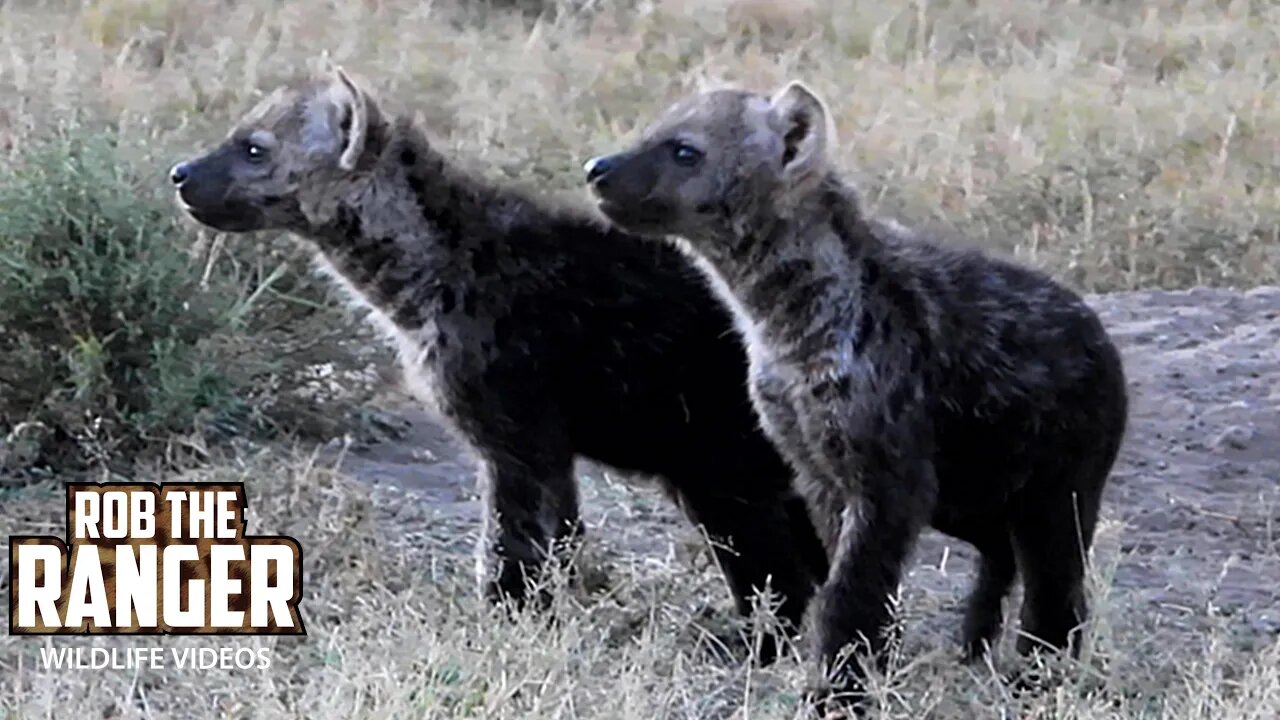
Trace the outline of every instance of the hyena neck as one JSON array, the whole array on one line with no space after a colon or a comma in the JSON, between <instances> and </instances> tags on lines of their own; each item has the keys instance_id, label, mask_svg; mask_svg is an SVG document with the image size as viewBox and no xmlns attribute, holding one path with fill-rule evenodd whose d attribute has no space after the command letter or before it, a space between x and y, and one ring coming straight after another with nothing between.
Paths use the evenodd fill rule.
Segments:
<instances>
[{"instance_id":1,"label":"hyena neck","mask_svg":"<svg viewBox=\"0 0 1280 720\"><path fill-rule=\"evenodd\" d=\"M854 190L833 175L798 201L787 214L765 214L746 226L731 245L732 250L718 264L726 285L760 337L779 351L805 353L814 348L829 347L833 336L845 334L845 319L858 312L862 302L866 260L877 252L879 243L862 213Z\"/></svg>"},{"instance_id":2,"label":"hyena neck","mask_svg":"<svg viewBox=\"0 0 1280 720\"><path fill-rule=\"evenodd\" d=\"M384 314L403 330L416 330L438 312L448 313L464 287L486 271L476 258L494 258L502 235L494 230L490 212L494 194L487 186L457 169L428 143L426 136L405 118L388 127L385 141L368 150L357 176L342 187L306 233L317 245L328 265L367 303Z\"/></svg>"}]
</instances>

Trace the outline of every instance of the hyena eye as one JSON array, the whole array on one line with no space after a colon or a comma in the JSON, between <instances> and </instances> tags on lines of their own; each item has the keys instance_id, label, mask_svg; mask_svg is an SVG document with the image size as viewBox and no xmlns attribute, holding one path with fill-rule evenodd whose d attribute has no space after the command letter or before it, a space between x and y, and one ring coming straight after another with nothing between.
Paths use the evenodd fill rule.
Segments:
<instances>
[{"instance_id":1,"label":"hyena eye","mask_svg":"<svg viewBox=\"0 0 1280 720\"><path fill-rule=\"evenodd\" d=\"M259 163L265 160L268 155L267 149L262 146L252 142L248 142L245 147L245 153L250 162Z\"/></svg>"},{"instance_id":2,"label":"hyena eye","mask_svg":"<svg viewBox=\"0 0 1280 720\"><path fill-rule=\"evenodd\" d=\"M674 161L679 165L687 167L691 167L698 164L704 156L702 151L690 145L683 143L676 143L672 149L672 156Z\"/></svg>"}]
</instances>

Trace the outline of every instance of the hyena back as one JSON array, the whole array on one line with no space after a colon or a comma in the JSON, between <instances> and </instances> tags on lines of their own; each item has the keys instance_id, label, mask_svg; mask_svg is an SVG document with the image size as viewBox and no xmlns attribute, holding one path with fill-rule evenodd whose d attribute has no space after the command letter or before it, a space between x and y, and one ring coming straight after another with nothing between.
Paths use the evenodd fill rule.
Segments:
<instances>
[{"instance_id":1,"label":"hyena back","mask_svg":"<svg viewBox=\"0 0 1280 720\"><path fill-rule=\"evenodd\" d=\"M199 222L228 231L287 229L308 243L352 298L372 308L372 317L397 344L410 387L474 451L487 504L480 565L487 595L522 600L556 538L574 538L581 530L572 464L581 456L626 471L655 476L711 538L740 610L749 611L753 595L767 586L782 596L781 616L798 625L808 599L826 576L827 559L787 464L759 430L746 391L746 353L701 277L678 252L625 235L584 214L548 206L512 189L499 188L457 170L409 120L386 118L371 96L338 70L333 78L280 89L247 114L218 149L172 170L180 201Z\"/></svg>"},{"instance_id":2,"label":"hyena back","mask_svg":"<svg viewBox=\"0 0 1280 720\"><path fill-rule=\"evenodd\" d=\"M849 687L859 683L856 667L834 668L844 647L859 642L882 660L890 603L915 538L929 525L972 544L982 553L978 580L970 596L962 633L967 656L978 658L999 634L1003 600L1020 570L1025 588L1020 651L1037 643L1066 648L1086 615L1085 566L1103 490L1127 423L1127 397L1121 359L1097 317L1078 295L1032 270L970 250L936 244L898 225L865 216L856 193L828 164L826 150L835 133L823 103L797 82L770 97L730 89L704 93L679 102L645 131L636 148L592 160L585 169L602 210L620 226L637 233L670 238L696 259L734 315L749 348L751 395L768 432L794 466L833 551L832 572L821 594L817 648L827 668Z\"/></svg>"}]
</instances>

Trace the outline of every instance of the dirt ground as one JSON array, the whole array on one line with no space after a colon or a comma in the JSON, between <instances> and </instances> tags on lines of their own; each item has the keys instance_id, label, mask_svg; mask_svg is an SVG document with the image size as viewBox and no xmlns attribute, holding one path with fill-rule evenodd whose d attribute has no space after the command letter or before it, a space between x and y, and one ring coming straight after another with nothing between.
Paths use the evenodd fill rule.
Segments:
<instances>
[{"instance_id":1,"label":"dirt ground","mask_svg":"<svg viewBox=\"0 0 1280 720\"><path fill-rule=\"evenodd\" d=\"M1110 546L1101 584L1152 632L1133 636L1150 643L1176 642L1215 627L1226 631L1238 649L1264 647L1280 634L1280 287L1238 292L1228 290L1144 291L1091 297L1124 354L1132 396L1131 427L1107 492L1099 548ZM341 470L369 482L400 487L432 506L437 519L478 525L480 508L471 476L471 461L427 415L407 404L390 406L406 427L403 438L347 451ZM670 553L689 530L656 492L619 485L601 467L580 467L586 519L596 541L628 553ZM911 620L938 628L953 627L970 574L971 551L963 544L931 531L921 542L904 591L912 596L943 597L940 613L922 612L919 602L906 604L921 616Z\"/></svg>"}]
</instances>

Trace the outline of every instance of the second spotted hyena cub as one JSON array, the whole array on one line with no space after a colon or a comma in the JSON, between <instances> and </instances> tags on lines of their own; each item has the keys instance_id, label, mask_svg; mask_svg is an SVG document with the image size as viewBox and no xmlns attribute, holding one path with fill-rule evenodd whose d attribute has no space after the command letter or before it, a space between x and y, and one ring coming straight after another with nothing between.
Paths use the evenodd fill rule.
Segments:
<instances>
[{"instance_id":1,"label":"second spotted hyena cub","mask_svg":"<svg viewBox=\"0 0 1280 720\"><path fill-rule=\"evenodd\" d=\"M818 650L829 667L848 643L865 642L880 657L894 592L913 541L927 524L973 544L981 553L981 572L968 604L962 639L970 656L980 655L1000 630L1002 601L1020 570L1025 588L1020 651L1037 641L1064 648L1087 613L1082 581L1102 491L1124 434L1128 406L1121 360L1096 316L1081 298L1038 272L970 250L946 247L865 215L853 188L840 179L826 158L833 126L820 99L795 82L772 97L728 89L705 93L677 103L643 134L637 148L588 162L587 175L602 210L623 228L644 234L672 236L697 259L735 315L750 357L750 389L763 426L796 468L814 510L825 519L834 562L818 611Z\"/></svg>"},{"instance_id":2,"label":"second spotted hyena cub","mask_svg":"<svg viewBox=\"0 0 1280 720\"><path fill-rule=\"evenodd\" d=\"M746 390L747 360L728 311L718 306L704 280L680 253L610 229L590 214L559 209L459 171L409 119L387 117L367 92L339 71L334 77L281 88L248 113L217 148L172 170L182 206L198 221L226 231L289 230L308 242L331 273L397 343L410 386L475 452L488 505L483 540L487 594L522 599L555 538L574 536L580 528L573 462L580 457L657 478L711 537L739 609L750 610L752 595L768 585L783 597L780 616L797 623L813 591L826 575L827 559L787 464L757 426Z\"/></svg>"}]
</instances>

